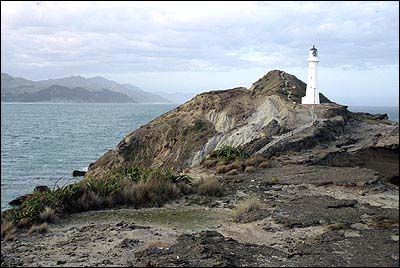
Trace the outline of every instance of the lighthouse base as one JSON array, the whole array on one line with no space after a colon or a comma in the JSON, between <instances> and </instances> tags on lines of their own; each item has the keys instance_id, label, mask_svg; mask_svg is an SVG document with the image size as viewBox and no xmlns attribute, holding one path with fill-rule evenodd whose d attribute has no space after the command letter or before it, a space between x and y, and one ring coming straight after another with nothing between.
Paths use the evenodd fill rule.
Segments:
<instances>
[{"instance_id":1,"label":"lighthouse base","mask_svg":"<svg viewBox=\"0 0 400 268\"><path fill-rule=\"evenodd\" d=\"M314 97L313 95L307 95L303 97L302 98L302 102L300 103L305 104L320 104L319 97L319 95Z\"/></svg>"}]
</instances>

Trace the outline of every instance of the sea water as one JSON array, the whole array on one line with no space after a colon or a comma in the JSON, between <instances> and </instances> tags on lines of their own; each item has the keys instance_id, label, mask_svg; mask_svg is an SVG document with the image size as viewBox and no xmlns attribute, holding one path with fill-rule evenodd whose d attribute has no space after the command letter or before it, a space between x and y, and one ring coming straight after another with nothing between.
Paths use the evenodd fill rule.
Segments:
<instances>
[{"instance_id":1,"label":"sea water","mask_svg":"<svg viewBox=\"0 0 400 268\"><path fill-rule=\"evenodd\" d=\"M81 104L27 103L1 103L1 211L9 207L8 202L17 197L30 192L38 185L46 185L53 189L56 182L61 186L66 183L70 183L79 178L72 178L72 170L86 170L89 164L93 162L109 150L114 148L126 135L160 115L174 108L178 104Z\"/></svg>"},{"instance_id":2,"label":"sea water","mask_svg":"<svg viewBox=\"0 0 400 268\"><path fill-rule=\"evenodd\" d=\"M84 170L93 162L109 150L114 148L125 136L142 125L177 106L177 104L66 104L24 103L1 103L1 210L9 208L8 202L17 197L30 192L38 185L46 185L53 188L56 183L60 186L66 183L70 183L80 178L72 178L72 170ZM374 113L387 113L391 120L399 121L399 107L348 107L352 111L360 111Z\"/></svg>"}]
</instances>

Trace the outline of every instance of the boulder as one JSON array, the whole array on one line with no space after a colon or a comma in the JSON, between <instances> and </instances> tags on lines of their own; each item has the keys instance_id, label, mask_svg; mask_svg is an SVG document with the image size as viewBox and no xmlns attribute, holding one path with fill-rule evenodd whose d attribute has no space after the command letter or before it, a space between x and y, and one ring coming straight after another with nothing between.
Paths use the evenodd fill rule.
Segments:
<instances>
[{"instance_id":1,"label":"boulder","mask_svg":"<svg viewBox=\"0 0 400 268\"><path fill-rule=\"evenodd\" d=\"M34 192L45 192L50 191L50 188L47 186L39 185L41 186L36 186L34 190Z\"/></svg>"},{"instance_id":2,"label":"boulder","mask_svg":"<svg viewBox=\"0 0 400 268\"><path fill-rule=\"evenodd\" d=\"M31 194L26 194L24 195L23 195L14 199L9 202L9 205L14 206L18 206L22 205L22 204L30 195Z\"/></svg>"},{"instance_id":3,"label":"boulder","mask_svg":"<svg viewBox=\"0 0 400 268\"><path fill-rule=\"evenodd\" d=\"M84 176L85 176L86 172L87 171L82 171L74 170L72 174L73 177Z\"/></svg>"}]
</instances>

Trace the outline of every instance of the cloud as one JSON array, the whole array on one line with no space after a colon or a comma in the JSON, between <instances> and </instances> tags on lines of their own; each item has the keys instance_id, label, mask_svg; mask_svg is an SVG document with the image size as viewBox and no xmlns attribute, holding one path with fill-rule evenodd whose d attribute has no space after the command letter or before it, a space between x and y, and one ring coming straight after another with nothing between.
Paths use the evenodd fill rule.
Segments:
<instances>
[{"instance_id":1,"label":"cloud","mask_svg":"<svg viewBox=\"0 0 400 268\"><path fill-rule=\"evenodd\" d=\"M399 36L399 2L125 2L3 2L1 4L2 19L2 71L14 73L21 71L28 76L48 74L48 76L93 73L115 73L142 72L223 71L258 68L293 68L304 67L308 49L314 44L320 49L321 63L327 67L351 70L374 69L398 64Z\"/></svg>"}]
</instances>

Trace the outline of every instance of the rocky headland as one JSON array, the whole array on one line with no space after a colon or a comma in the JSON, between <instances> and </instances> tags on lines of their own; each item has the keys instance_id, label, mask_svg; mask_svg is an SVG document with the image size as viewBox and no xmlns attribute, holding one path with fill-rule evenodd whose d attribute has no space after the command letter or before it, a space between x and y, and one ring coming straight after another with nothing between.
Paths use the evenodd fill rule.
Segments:
<instances>
[{"instance_id":1,"label":"rocky headland","mask_svg":"<svg viewBox=\"0 0 400 268\"><path fill-rule=\"evenodd\" d=\"M301 105L301 97L305 95L306 84L294 76L279 70L272 70L248 88L239 88L203 93L127 135L118 145L89 166L83 181L100 181L121 176L133 177L132 165L150 169L171 170L179 174L173 181L181 190L166 203L158 202L148 206L110 206L105 210L60 214L60 218L49 226L45 233L15 231L15 236L5 240L2 225L1 258L2 266L254 266L399 266L399 125L383 115L349 112L346 107L330 101L325 95L320 95L321 104L313 106ZM187 188L180 188L182 178L190 178Z\"/></svg>"}]
</instances>

